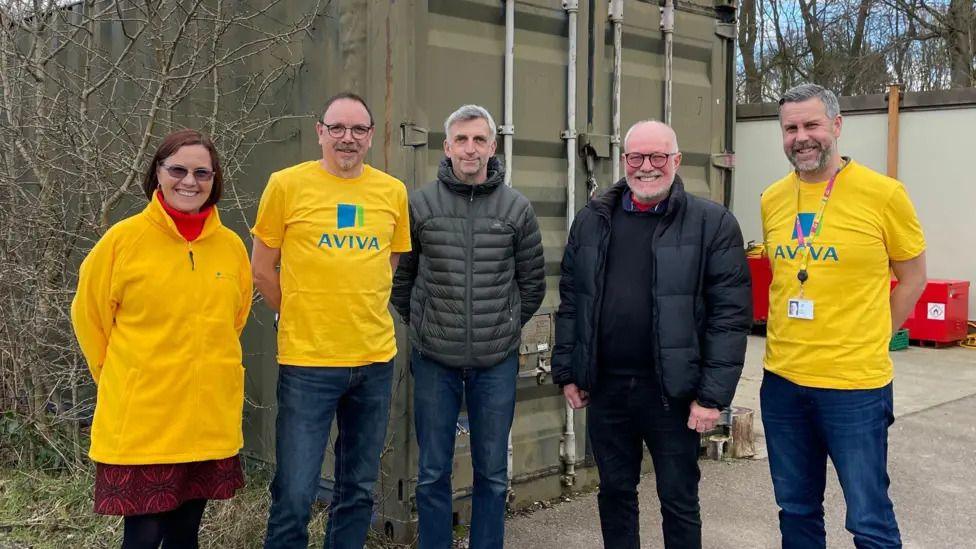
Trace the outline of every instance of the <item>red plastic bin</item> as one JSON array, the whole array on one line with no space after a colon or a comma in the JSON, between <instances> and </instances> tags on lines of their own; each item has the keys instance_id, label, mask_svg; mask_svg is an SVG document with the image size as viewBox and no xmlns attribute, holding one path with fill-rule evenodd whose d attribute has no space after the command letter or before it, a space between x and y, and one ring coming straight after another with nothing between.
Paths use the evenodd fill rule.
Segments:
<instances>
[{"instance_id":1,"label":"red plastic bin","mask_svg":"<svg viewBox=\"0 0 976 549\"><path fill-rule=\"evenodd\" d=\"M769 258L765 257L748 257L747 260L752 280L753 324L763 324L768 320L769 298L769 289L771 282L772 276Z\"/></svg>"},{"instance_id":2,"label":"red plastic bin","mask_svg":"<svg viewBox=\"0 0 976 549\"><path fill-rule=\"evenodd\" d=\"M961 280L930 279L916 305L903 326L909 330L910 339L938 343L949 343L964 339L967 335L967 328L969 293L970 282ZM892 280L892 290L897 284L897 280Z\"/></svg>"}]
</instances>

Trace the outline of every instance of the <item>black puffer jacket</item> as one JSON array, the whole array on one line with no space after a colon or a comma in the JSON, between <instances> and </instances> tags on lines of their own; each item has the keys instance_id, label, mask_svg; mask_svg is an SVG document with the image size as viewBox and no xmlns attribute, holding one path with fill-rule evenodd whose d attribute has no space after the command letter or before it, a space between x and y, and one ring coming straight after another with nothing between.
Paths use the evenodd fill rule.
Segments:
<instances>
[{"instance_id":1,"label":"black puffer jacket","mask_svg":"<svg viewBox=\"0 0 976 549\"><path fill-rule=\"evenodd\" d=\"M743 366L747 337L751 324L751 288L740 229L732 214L722 206L686 193L680 180L676 176L666 211L654 234L654 301L652 315L653 332L646 335L654 340L656 369L665 393L672 398L695 398L706 407L725 407L730 405ZM556 341L552 361L553 382L562 385L573 383L585 390L592 390L597 384L597 337L604 284L605 258L610 239L612 208L620 199L627 183L622 180L581 209L573 223L562 263L560 290L561 301L556 318Z\"/></svg>"},{"instance_id":2,"label":"black puffer jacket","mask_svg":"<svg viewBox=\"0 0 976 549\"><path fill-rule=\"evenodd\" d=\"M489 367L499 363L518 347L522 328L540 306L545 292L544 263L541 235L531 203L520 193L504 184L504 169L495 157L489 160L487 181L478 185L465 184L455 178L449 158L440 164L437 180L410 194L410 202L413 251L401 257L390 301L406 323L409 319L411 342L415 349L444 365L458 367Z\"/></svg>"}]
</instances>

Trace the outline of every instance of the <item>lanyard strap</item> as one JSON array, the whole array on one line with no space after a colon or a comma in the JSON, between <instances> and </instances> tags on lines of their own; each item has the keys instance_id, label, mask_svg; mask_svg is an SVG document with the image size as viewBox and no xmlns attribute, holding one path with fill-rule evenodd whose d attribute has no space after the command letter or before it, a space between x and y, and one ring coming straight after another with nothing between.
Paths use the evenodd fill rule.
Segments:
<instances>
[{"instance_id":1,"label":"lanyard strap","mask_svg":"<svg viewBox=\"0 0 976 549\"><path fill-rule=\"evenodd\" d=\"M808 238L804 237L800 220L800 184L798 181L797 194L797 212L795 220L795 229L799 246L799 252L801 255L801 264L798 272L797 277L801 285L801 293L803 284L808 278L807 267L810 255L807 250L813 246L818 230L820 227L827 204L829 200L838 174L840 170L839 168L831 177L826 186L822 197L819 210L812 222Z\"/></svg>"}]
</instances>

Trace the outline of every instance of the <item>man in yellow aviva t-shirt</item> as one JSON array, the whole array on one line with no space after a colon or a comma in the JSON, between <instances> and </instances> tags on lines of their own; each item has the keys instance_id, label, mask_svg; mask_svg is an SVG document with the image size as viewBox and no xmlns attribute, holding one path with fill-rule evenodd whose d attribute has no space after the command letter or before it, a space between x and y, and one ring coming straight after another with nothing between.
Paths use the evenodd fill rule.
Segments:
<instances>
[{"instance_id":1,"label":"man in yellow aviva t-shirt","mask_svg":"<svg viewBox=\"0 0 976 549\"><path fill-rule=\"evenodd\" d=\"M253 268L255 283L268 307L279 313L276 442L276 471L271 487L272 499L265 548L306 547L311 506L318 490L320 473L333 418L338 417L338 438L335 445L335 487L326 533L328 547L363 547L372 515L372 488L376 482L387 423L396 350L393 322L388 306L398 255L411 250L407 192L403 182L364 163L374 132L373 117L363 99L348 92L329 98L316 128L323 157L272 173L260 203L254 228Z\"/></svg>"},{"instance_id":2,"label":"man in yellow aviva t-shirt","mask_svg":"<svg viewBox=\"0 0 976 549\"><path fill-rule=\"evenodd\" d=\"M825 547L823 498L828 454L833 462L847 503L846 527L853 535L856 547L901 548L900 534L887 487L887 429L893 421L892 404L893 367L887 351L892 330L902 325L918 298L926 282L925 242L916 213L902 184L838 154L837 141L843 128L837 97L819 85L807 84L790 89L780 101L779 114L784 150L795 171L770 186L762 195L761 210L765 245L773 269L763 379L760 398L772 477L784 547ZM890 292L890 269L900 281L894 292Z\"/></svg>"}]
</instances>

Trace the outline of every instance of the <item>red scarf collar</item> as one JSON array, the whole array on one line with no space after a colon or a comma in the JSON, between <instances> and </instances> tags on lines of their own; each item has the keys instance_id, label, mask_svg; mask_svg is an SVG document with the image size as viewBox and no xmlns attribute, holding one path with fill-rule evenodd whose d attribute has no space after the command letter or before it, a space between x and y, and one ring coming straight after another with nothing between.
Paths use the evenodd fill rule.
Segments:
<instances>
[{"instance_id":1,"label":"red scarf collar","mask_svg":"<svg viewBox=\"0 0 976 549\"><path fill-rule=\"evenodd\" d=\"M187 241L191 242L197 239L201 234L206 221L209 216L213 206L209 205L199 212L194 214L182 212L167 204L163 197L163 193L158 191L155 193L159 202L168 215L172 218L179 232Z\"/></svg>"}]
</instances>

